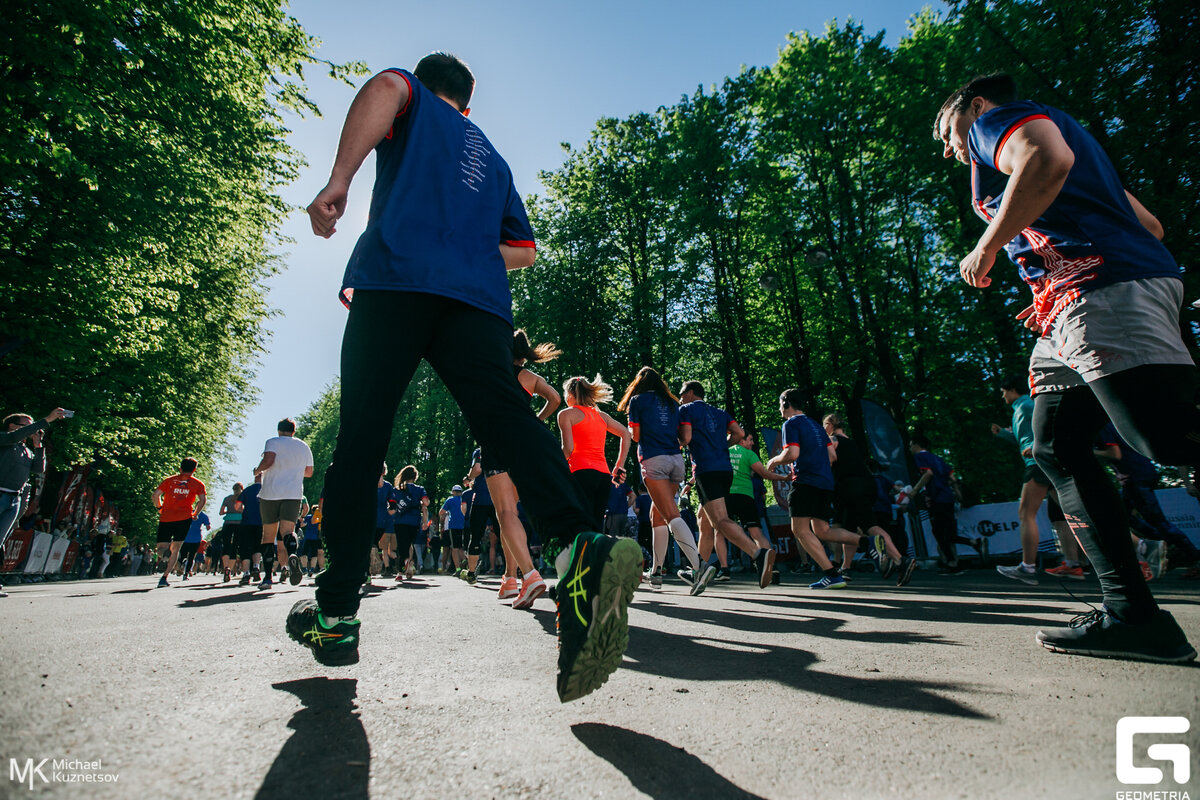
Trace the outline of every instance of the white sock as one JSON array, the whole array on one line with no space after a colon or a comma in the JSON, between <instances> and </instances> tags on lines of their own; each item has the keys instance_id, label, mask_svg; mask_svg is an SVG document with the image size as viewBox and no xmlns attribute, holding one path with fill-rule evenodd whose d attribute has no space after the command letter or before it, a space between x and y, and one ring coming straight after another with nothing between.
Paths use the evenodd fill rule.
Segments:
<instances>
[{"instance_id":1,"label":"white sock","mask_svg":"<svg viewBox=\"0 0 1200 800\"><path fill-rule=\"evenodd\" d=\"M654 557L653 569L658 569L664 564L666 556L669 539L669 527L665 525L660 526L656 526L652 528L652 538Z\"/></svg>"},{"instance_id":2,"label":"white sock","mask_svg":"<svg viewBox=\"0 0 1200 800\"><path fill-rule=\"evenodd\" d=\"M669 522L669 527L674 537L676 542L694 570L699 572L701 566L694 536L687 524L682 518L678 517Z\"/></svg>"},{"instance_id":3,"label":"white sock","mask_svg":"<svg viewBox=\"0 0 1200 800\"><path fill-rule=\"evenodd\" d=\"M1028 572L1032 572L1036 571L1036 564L1028 564L1022 561L1020 566L1022 570Z\"/></svg>"},{"instance_id":4,"label":"white sock","mask_svg":"<svg viewBox=\"0 0 1200 800\"><path fill-rule=\"evenodd\" d=\"M556 558L555 563L555 570L557 575L561 578L565 577L570 565L570 561L571 547L569 546L562 549Z\"/></svg>"},{"instance_id":5,"label":"white sock","mask_svg":"<svg viewBox=\"0 0 1200 800\"><path fill-rule=\"evenodd\" d=\"M539 578L541 574L538 574L536 569L531 569L529 572L524 574L523 579L526 581L531 580L531 576L535 576L536 574Z\"/></svg>"}]
</instances>

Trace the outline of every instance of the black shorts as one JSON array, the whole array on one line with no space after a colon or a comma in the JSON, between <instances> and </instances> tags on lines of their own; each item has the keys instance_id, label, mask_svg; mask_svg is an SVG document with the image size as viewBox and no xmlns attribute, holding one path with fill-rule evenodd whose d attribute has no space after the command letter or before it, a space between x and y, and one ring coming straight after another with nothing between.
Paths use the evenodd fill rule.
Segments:
<instances>
[{"instance_id":1,"label":"black shorts","mask_svg":"<svg viewBox=\"0 0 1200 800\"><path fill-rule=\"evenodd\" d=\"M237 536L241 527L240 523L226 522L219 533L219 541L225 554L233 554L236 548Z\"/></svg>"},{"instance_id":2,"label":"black shorts","mask_svg":"<svg viewBox=\"0 0 1200 800\"><path fill-rule=\"evenodd\" d=\"M873 484L859 478L847 478L837 485L834 492L834 511L833 518L838 525L850 531L860 531L864 533L874 525L875 519L874 505L875 491Z\"/></svg>"},{"instance_id":3,"label":"black shorts","mask_svg":"<svg viewBox=\"0 0 1200 800\"><path fill-rule=\"evenodd\" d=\"M262 525L243 524L239 526L237 545L238 556L242 559L251 559L253 555L261 551Z\"/></svg>"},{"instance_id":4,"label":"black shorts","mask_svg":"<svg viewBox=\"0 0 1200 800\"><path fill-rule=\"evenodd\" d=\"M1024 467L1023 478L1023 483L1027 483L1033 481L1043 486L1052 486L1052 482L1040 467L1035 463L1033 464L1028 464Z\"/></svg>"},{"instance_id":5,"label":"black shorts","mask_svg":"<svg viewBox=\"0 0 1200 800\"><path fill-rule=\"evenodd\" d=\"M828 521L831 516L833 491L795 482L791 484L788 496L790 514L791 518L804 517L809 517Z\"/></svg>"},{"instance_id":6,"label":"black shorts","mask_svg":"<svg viewBox=\"0 0 1200 800\"><path fill-rule=\"evenodd\" d=\"M481 448L480 464L482 475L485 479L490 476L507 473L507 467L499 463L490 456L490 451Z\"/></svg>"},{"instance_id":7,"label":"black shorts","mask_svg":"<svg viewBox=\"0 0 1200 800\"><path fill-rule=\"evenodd\" d=\"M746 529L753 527L761 529L762 525L759 516L757 505L753 497L744 494L732 493L725 498L727 512L730 518Z\"/></svg>"},{"instance_id":8,"label":"black shorts","mask_svg":"<svg viewBox=\"0 0 1200 800\"><path fill-rule=\"evenodd\" d=\"M185 562L190 558L194 560L196 557L198 552L199 542L190 543L184 542L181 546L179 552L179 559L181 562Z\"/></svg>"},{"instance_id":9,"label":"black shorts","mask_svg":"<svg viewBox=\"0 0 1200 800\"><path fill-rule=\"evenodd\" d=\"M454 529L452 528L445 532L448 538L449 546L452 549L464 549L465 543L464 529Z\"/></svg>"},{"instance_id":10,"label":"black shorts","mask_svg":"<svg viewBox=\"0 0 1200 800\"><path fill-rule=\"evenodd\" d=\"M696 483L698 490L701 504L727 498L732 484L732 471L711 471L698 473Z\"/></svg>"},{"instance_id":11,"label":"black shorts","mask_svg":"<svg viewBox=\"0 0 1200 800\"><path fill-rule=\"evenodd\" d=\"M398 523L395 527L395 535L397 540L396 553L397 557L403 559L407 559L410 547L413 545L420 530L418 525L414 525Z\"/></svg>"},{"instance_id":12,"label":"black shorts","mask_svg":"<svg viewBox=\"0 0 1200 800\"><path fill-rule=\"evenodd\" d=\"M168 522L159 522L157 529L157 543L160 544L176 542L181 542L186 538L192 523L192 519L185 519L183 520Z\"/></svg>"},{"instance_id":13,"label":"black shorts","mask_svg":"<svg viewBox=\"0 0 1200 800\"><path fill-rule=\"evenodd\" d=\"M318 552L323 549L321 541L318 537L314 539L305 539L303 543L303 550L301 555L308 558L315 558L318 556Z\"/></svg>"}]
</instances>

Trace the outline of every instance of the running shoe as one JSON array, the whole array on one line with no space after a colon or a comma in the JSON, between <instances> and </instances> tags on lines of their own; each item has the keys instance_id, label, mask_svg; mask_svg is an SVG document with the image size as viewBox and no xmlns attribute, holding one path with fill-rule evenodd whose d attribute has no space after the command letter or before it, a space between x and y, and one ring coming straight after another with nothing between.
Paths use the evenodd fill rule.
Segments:
<instances>
[{"instance_id":1,"label":"running shoe","mask_svg":"<svg viewBox=\"0 0 1200 800\"><path fill-rule=\"evenodd\" d=\"M253 566L250 574L253 582L258 582L261 578L260 568L256 565Z\"/></svg>"},{"instance_id":2,"label":"running shoe","mask_svg":"<svg viewBox=\"0 0 1200 800\"><path fill-rule=\"evenodd\" d=\"M1029 585L1038 585L1038 580L1036 574L1036 570L1027 570L1020 565L1010 566L998 565L995 570L1005 577L1012 579L1017 580Z\"/></svg>"},{"instance_id":3,"label":"running shoe","mask_svg":"<svg viewBox=\"0 0 1200 800\"><path fill-rule=\"evenodd\" d=\"M190 573L185 573L182 577L182 581L186 581L190 578Z\"/></svg>"},{"instance_id":4,"label":"running shoe","mask_svg":"<svg viewBox=\"0 0 1200 800\"><path fill-rule=\"evenodd\" d=\"M901 562L898 562L890 558L885 558L881 568L881 578L886 579L893 573L895 569Z\"/></svg>"},{"instance_id":5,"label":"running shoe","mask_svg":"<svg viewBox=\"0 0 1200 800\"><path fill-rule=\"evenodd\" d=\"M652 590L661 590L663 585L663 573L661 568L656 568L651 573L650 578L650 582Z\"/></svg>"},{"instance_id":6,"label":"running shoe","mask_svg":"<svg viewBox=\"0 0 1200 800\"><path fill-rule=\"evenodd\" d=\"M223 582L229 582L231 579L231 570L227 568L223 572Z\"/></svg>"},{"instance_id":7,"label":"running shoe","mask_svg":"<svg viewBox=\"0 0 1200 800\"><path fill-rule=\"evenodd\" d=\"M850 571L844 568L839 568L838 573L839 577L847 584L851 582L853 578L851 577Z\"/></svg>"},{"instance_id":8,"label":"running shoe","mask_svg":"<svg viewBox=\"0 0 1200 800\"><path fill-rule=\"evenodd\" d=\"M731 581L731 571L729 567L720 567L717 572L714 582L727 582Z\"/></svg>"},{"instance_id":9,"label":"running shoe","mask_svg":"<svg viewBox=\"0 0 1200 800\"><path fill-rule=\"evenodd\" d=\"M468 584L473 585L477 582L477 576L475 572L467 571L464 577L464 579Z\"/></svg>"},{"instance_id":10,"label":"running shoe","mask_svg":"<svg viewBox=\"0 0 1200 800\"><path fill-rule=\"evenodd\" d=\"M169 586L167 578L164 574L158 583L156 588L165 588Z\"/></svg>"},{"instance_id":11,"label":"running shoe","mask_svg":"<svg viewBox=\"0 0 1200 800\"><path fill-rule=\"evenodd\" d=\"M288 570L286 566L282 566L278 571L278 575L277 579L279 583L285 582L288 578Z\"/></svg>"},{"instance_id":12,"label":"running shoe","mask_svg":"<svg viewBox=\"0 0 1200 800\"><path fill-rule=\"evenodd\" d=\"M526 575L521 585L520 591L511 607L522 609L532 607L534 601L546 591L546 585L539 572L535 570Z\"/></svg>"},{"instance_id":13,"label":"running shoe","mask_svg":"<svg viewBox=\"0 0 1200 800\"><path fill-rule=\"evenodd\" d=\"M698 596L704 592L708 585L716 576L718 569L716 565L708 564L700 574L699 578L693 583L690 592L691 596Z\"/></svg>"},{"instance_id":14,"label":"running shoe","mask_svg":"<svg viewBox=\"0 0 1200 800\"><path fill-rule=\"evenodd\" d=\"M567 569L560 579L557 611L559 646L557 690L562 703L583 697L601 686L620 665L629 640L628 623L628 607L638 583L643 564L641 548L636 541L626 538L615 539L596 533L580 533L572 546Z\"/></svg>"},{"instance_id":15,"label":"running shoe","mask_svg":"<svg viewBox=\"0 0 1200 800\"><path fill-rule=\"evenodd\" d=\"M905 586L911 579L917 565L916 559L905 557L900 563L896 586L899 587Z\"/></svg>"},{"instance_id":16,"label":"running shoe","mask_svg":"<svg viewBox=\"0 0 1200 800\"><path fill-rule=\"evenodd\" d=\"M405 576L404 572L401 571L396 573L394 577L397 584L403 583Z\"/></svg>"},{"instance_id":17,"label":"running shoe","mask_svg":"<svg viewBox=\"0 0 1200 800\"><path fill-rule=\"evenodd\" d=\"M258 590L262 591L269 590L273 588L273 583L271 578L267 576L258 586Z\"/></svg>"},{"instance_id":18,"label":"running shoe","mask_svg":"<svg viewBox=\"0 0 1200 800\"><path fill-rule=\"evenodd\" d=\"M776 555L774 548L762 548L758 554L754 557L754 564L759 580L760 589L764 589L772 583L778 583L778 573L774 572L774 566Z\"/></svg>"},{"instance_id":19,"label":"running shoe","mask_svg":"<svg viewBox=\"0 0 1200 800\"><path fill-rule=\"evenodd\" d=\"M303 576L299 558L297 555L293 554L288 557L288 574L290 584L294 586L301 583Z\"/></svg>"},{"instance_id":20,"label":"running shoe","mask_svg":"<svg viewBox=\"0 0 1200 800\"><path fill-rule=\"evenodd\" d=\"M244 573L242 577L239 581L239 586L248 586L251 581L251 577L249 573Z\"/></svg>"},{"instance_id":21,"label":"running shoe","mask_svg":"<svg viewBox=\"0 0 1200 800\"><path fill-rule=\"evenodd\" d=\"M1069 566L1064 563L1056 567L1044 570L1045 574L1059 578L1063 578L1077 580L1085 580L1084 572L1081 566Z\"/></svg>"},{"instance_id":22,"label":"running shoe","mask_svg":"<svg viewBox=\"0 0 1200 800\"><path fill-rule=\"evenodd\" d=\"M691 567L685 567L677 571L677 577L690 586L695 584L695 574Z\"/></svg>"},{"instance_id":23,"label":"running shoe","mask_svg":"<svg viewBox=\"0 0 1200 800\"><path fill-rule=\"evenodd\" d=\"M498 599L502 600L519 596L519 586L516 578L506 576L503 580L499 589L498 595Z\"/></svg>"},{"instance_id":24,"label":"running shoe","mask_svg":"<svg viewBox=\"0 0 1200 800\"><path fill-rule=\"evenodd\" d=\"M411 580L414 576L414 568L411 562L409 562L406 567L404 572L404 576L406 580Z\"/></svg>"},{"instance_id":25,"label":"running shoe","mask_svg":"<svg viewBox=\"0 0 1200 800\"><path fill-rule=\"evenodd\" d=\"M882 574L885 564L889 560L886 554L886 545L883 535L874 535L873 542L874 556L878 567Z\"/></svg>"},{"instance_id":26,"label":"running shoe","mask_svg":"<svg viewBox=\"0 0 1200 800\"><path fill-rule=\"evenodd\" d=\"M349 621L340 621L330 626L323 621L317 603L311 599L297 601L289 612L286 623L287 632L292 639L311 650L316 660L326 666L342 666L354 664L359 661L358 647L360 632L360 621L356 619Z\"/></svg>"},{"instance_id":27,"label":"running shoe","mask_svg":"<svg viewBox=\"0 0 1200 800\"><path fill-rule=\"evenodd\" d=\"M838 589L846 587L846 583L840 575L835 578L826 575L819 580L809 585L809 589Z\"/></svg>"},{"instance_id":28,"label":"running shoe","mask_svg":"<svg viewBox=\"0 0 1200 800\"><path fill-rule=\"evenodd\" d=\"M951 576L960 576L965 574L965 570L959 565L955 565L953 566L945 566L938 571L938 575Z\"/></svg>"},{"instance_id":29,"label":"running shoe","mask_svg":"<svg viewBox=\"0 0 1200 800\"><path fill-rule=\"evenodd\" d=\"M1035 638L1044 647L1055 652L1071 654L1172 663L1188 662L1196 658L1196 652L1170 613L1160 609L1146 623L1136 624L1124 623L1104 609L1097 609L1074 618L1067 627L1040 630Z\"/></svg>"}]
</instances>

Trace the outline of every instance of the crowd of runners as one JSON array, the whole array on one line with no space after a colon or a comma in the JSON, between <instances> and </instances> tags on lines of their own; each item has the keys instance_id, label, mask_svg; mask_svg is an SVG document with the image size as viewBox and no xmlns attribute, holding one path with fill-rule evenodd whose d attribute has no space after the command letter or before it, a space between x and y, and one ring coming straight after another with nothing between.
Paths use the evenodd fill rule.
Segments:
<instances>
[{"instance_id":1,"label":"crowd of runners","mask_svg":"<svg viewBox=\"0 0 1200 800\"><path fill-rule=\"evenodd\" d=\"M315 598L299 601L287 615L286 631L326 666L357 663L361 641L360 596L373 571L404 582L428 566L476 581L482 569L503 569L497 595L525 608L549 590L542 571L557 576L559 696L565 702L595 691L619 665L628 641L628 607L638 586L660 591L674 549L682 562L676 574L697 596L719 578L732 553L765 589L774 579L776 551L763 528L760 482L783 483L791 534L816 569L815 592L845 587L857 554L864 551L899 586L913 579L915 563L908 530L895 522L891 490L836 415L814 416L801 387L779 393L782 436L778 452L762 463L752 434L707 399L704 385L685 380L676 394L657 370L643 367L619 396L600 378L570 377L559 392L531 369L559 354L551 344L534 345L514 327L506 271L534 264L534 236L508 166L467 115L475 78L460 59L435 52L410 71L390 68L367 81L350 107L329 181L307 209L314 233L328 239L345 210L349 185L369 151L377 155L377 173L367 226L346 268L341 296L349 311L342 346L340 425L336 448L315 506L304 500L303 479L313 473L312 454L286 419L266 446L252 485L236 487L218 508L224 524L207 554L226 579L270 589L276 579L296 583L315 573ZM1026 379L1006 380L1000 388L1014 411L1012 425L994 431L1016 443L1027 466L1021 498L1022 562L999 571L1016 581L1036 582L1037 510L1049 494L1063 562L1050 573L1083 580L1085 560L1102 588L1104 604L1063 627L1039 630L1036 640L1050 651L1171 662L1194 660L1195 651L1171 615L1157 606L1148 584L1165 538L1177 561L1194 563L1198 554L1186 537L1163 526L1150 493L1152 462L1194 468L1200 461L1195 365L1179 334L1182 281L1158 220L1125 189L1097 141L1065 112L1020 98L1009 75L973 79L950 96L935 116L934 133L946 155L970 166L973 208L988 226L959 271L970 287L987 288L997 254L1004 249L1032 291L1032 303L1017 317L1038 334ZM446 501L434 503L409 465L390 479L384 462L396 409L420 361L428 361L457 401L480 447ZM985 540L959 538L952 471L919 434L910 445L920 476L910 493L926 505L944 573L960 573L959 543L985 553ZM189 458L154 491L166 586L208 498ZM410 333L396 342L388 370L378 369L375 343L392 337L398 318ZM628 488L625 465L635 443L640 491ZM1115 462L1124 486L1124 502L1100 460ZM635 527L627 522L630 504L646 515ZM609 436L617 440L617 460L607 460ZM544 422L557 411L558 440Z\"/></svg>"}]
</instances>

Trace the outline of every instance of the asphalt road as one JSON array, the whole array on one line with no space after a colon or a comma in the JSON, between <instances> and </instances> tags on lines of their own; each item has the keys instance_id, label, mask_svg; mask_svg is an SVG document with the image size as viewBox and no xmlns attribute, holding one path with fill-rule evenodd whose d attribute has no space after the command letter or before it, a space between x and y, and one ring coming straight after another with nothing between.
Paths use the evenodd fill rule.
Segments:
<instances>
[{"instance_id":1,"label":"asphalt road","mask_svg":"<svg viewBox=\"0 0 1200 800\"><path fill-rule=\"evenodd\" d=\"M640 591L631 610L631 642L624 665L598 693L561 706L554 691L556 647L552 603L543 598L531 613L495 600L495 578L472 586L449 576L375 590L363 603L362 663L349 668L323 668L287 638L283 616L296 599L311 595L310 585L263 593L200 579L155 590L155 577L10 586L10 597L0 601L0 797L132 798L1118 798L1119 791L1185 790L1200 799L1200 669L1055 655L1034 644L1039 624L1064 624L1085 607L1048 579L1033 588L981 570L957 579L920 573L902 590L866 575L851 590L815 593L787 575L784 584L761 591L745 582L714 585L704 596L692 599L677 581L659 593ZM1116 724L1123 716L1183 716L1192 721L1188 733L1136 739L1138 765L1161 765L1167 775L1160 786L1123 786L1115 776ZM1160 601L1200 645L1200 585L1170 575L1154 583ZM1191 785L1179 786L1164 764L1145 758L1149 742L1183 742L1191 746ZM1071 583L1076 595L1096 601L1094 583Z\"/></svg>"}]
</instances>

